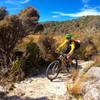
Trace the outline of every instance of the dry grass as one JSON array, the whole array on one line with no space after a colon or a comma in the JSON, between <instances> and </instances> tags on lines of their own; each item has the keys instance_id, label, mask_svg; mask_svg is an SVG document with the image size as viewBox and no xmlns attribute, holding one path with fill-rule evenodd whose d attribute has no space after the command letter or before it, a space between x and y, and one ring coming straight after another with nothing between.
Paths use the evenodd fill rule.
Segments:
<instances>
[{"instance_id":1,"label":"dry grass","mask_svg":"<svg viewBox=\"0 0 100 100\"><path fill-rule=\"evenodd\" d=\"M23 41L21 41L17 44L17 48L22 51L25 51L27 44L31 42L29 41L37 43L40 36L41 35L29 35L25 37L21 40Z\"/></svg>"},{"instance_id":2,"label":"dry grass","mask_svg":"<svg viewBox=\"0 0 100 100\"><path fill-rule=\"evenodd\" d=\"M74 70L73 75L72 73L73 77L72 78L73 82L72 86L69 87L69 93L72 93L70 94L75 95L82 94L82 90L85 84L83 83L90 78L89 77L87 74L88 70L92 67L93 64L94 66L94 63L91 64L89 64L86 68L85 66L84 70L78 73L76 73L78 72Z\"/></svg>"},{"instance_id":3,"label":"dry grass","mask_svg":"<svg viewBox=\"0 0 100 100\"><path fill-rule=\"evenodd\" d=\"M60 35L61 36L57 35L52 37L54 38L52 39L55 39L56 43L57 46L65 41L65 40L64 36Z\"/></svg>"},{"instance_id":4,"label":"dry grass","mask_svg":"<svg viewBox=\"0 0 100 100\"><path fill-rule=\"evenodd\" d=\"M79 71L76 69L74 67L71 73L71 78L74 82L75 81L78 75Z\"/></svg>"},{"instance_id":5,"label":"dry grass","mask_svg":"<svg viewBox=\"0 0 100 100\"><path fill-rule=\"evenodd\" d=\"M78 72L74 69L72 73L72 77L71 77L74 82L74 84L68 88L70 93L75 95L76 94L80 94L82 89L84 85L83 84L88 78L88 76L84 73L86 73L88 68L87 67L86 72L83 73L85 74L78 78L77 80ZM87 38L89 37L92 41L96 47L99 52L100 50L100 43L99 38L100 40L100 35L98 32L97 35L91 34L76 34L75 33L74 38L76 38L82 41ZM26 37L22 40L22 43L20 43L19 47L25 48L26 46L30 41L30 40L36 42L36 44L39 40L41 36L43 39L42 35L30 35ZM50 38L55 40L55 43L49 42L53 44L50 45L55 45L56 48L59 44L60 44L65 40L64 36L60 35L62 36L56 36L58 35L54 36L50 36ZM100 55L99 57L98 55L94 57L95 63L96 65L100 65ZM87 50L89 54L91 51L91 46L90 46L86 48L86 52ZM46 36L45 37L46 39ZM47 56L47 53L46 54Z\"/></svg>"},{"instance_id":6,"label":"dry grass","mask_svg":"<svg viewBox=\"0 0 100 100\"><path fill-rule=\"evenodd\" d=\"M83 76L75 80L72 84L67 82L67 92L72 95L74 96L78 95L77 96L81 94L82 94L82 90L84 86L84 82L88 79L88 77L85 73Z\"/></svg>"},{"instance_id":7,"label":"dry grass","mask_svg":"<svg viewBox=\"0 0 100 100\"><path fill-rule=\"evenodd\" d=\"M79 50L79 55L80 59L84 59L88 57L89 57L90 60L92 54L93 55L96 50L100 51L100 44L99 46L100 42L99 40L100 38L100 34L98 33L94 35L95 34L90 34L82 33L80 34L74 34L74 37L72 38L78 39L82 42L83 40L83 43L85 39L89 39L87 40L91 39L90 42L92 41L92 44L87 43L87 45L82 45L80 51ZM17 45L20 50L24 50L25 49L27 44L31 41L37 43L38 45L41 43L38 42L41 36L43 39L44 35L28 35L27 37L23 38L23 40ZM57 48L65 39L63 35L54 35L56 36L50 35L49 38L50 36L51 41L53 38L54 42L55 43L50 44L53 45L53 47ZM45 35L45 38L48 37L48 35Z\"/></svg>"},{"instance_id":8,"label":"dry grass","mask_svg":"<svg viewBox=\"0 0 100 100\"><path fill-rule=\"evenodd\" d=\"M93 58L94 62L95 60L94 66L100 67L100 54L98 55L97 55L94 57Z\"/></svg>"},{"instance_id":9,"label":"dry grass","mask_svg":"<svg viewBox=\"0 0 100 100\"><path fill-rule=\"evenodd\" d=\"M83 92L81 91L84 85L84 83L88 78L88 77L85 73L85 75L76 80L73 85L70 89L70 93L76 95L77 94L81 94Z\"/></svg>"},{"instance_id":10,"label":"dry grass","mask_svg":"<svg viewBox=\"0 0 100 100\"><path fill-rule=\"evenodd\" d=\"M87 38L90 38L96 47L99 52L100 50L100 33L91 34L91 33L86 34L88 33L85 33L81 34L74 34L74 38L78 39L82 41Z\"/></svg>"}]
</instances>

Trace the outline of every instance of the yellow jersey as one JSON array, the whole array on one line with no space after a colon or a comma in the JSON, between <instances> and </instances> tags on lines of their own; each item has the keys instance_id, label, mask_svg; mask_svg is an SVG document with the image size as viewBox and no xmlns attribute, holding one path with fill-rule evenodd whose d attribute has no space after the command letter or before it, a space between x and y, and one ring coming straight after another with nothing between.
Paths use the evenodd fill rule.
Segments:
<instances>
[{"instance_id":1,"label":"yellow jersey","mask_svg":"<svg viewBox=\"0 0 100 100\"><path fill-rule=\"evenodd\" d=\"M55 50L60 51L61 51L65 49L67 44L67 42L68 42L70 41L66 40ZM73 53L75 49L75 43L76 42L72 41L71 42L69 45L71 49L70 48L69 54L73 54Z\"/></svg>"}]
</instances>

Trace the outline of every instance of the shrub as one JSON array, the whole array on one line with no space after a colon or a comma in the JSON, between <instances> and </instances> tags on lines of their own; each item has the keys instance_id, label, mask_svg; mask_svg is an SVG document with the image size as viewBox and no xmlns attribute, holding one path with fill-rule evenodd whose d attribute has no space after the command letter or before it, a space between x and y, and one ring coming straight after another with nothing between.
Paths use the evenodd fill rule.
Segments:
<instances>
[{"instance_id":1,"label":"shrub","mask_svg":"<svg viewBox=\"0 0 100 100\"><path fill-rule=\"evenodd\" d=\"M24 30L28 33L32 31L34 32L32 33L37 32L41 30L43 30L43 28L42 24L39 24L38 21L40 16L39 15L38 11L30 6L31 7L28 7L23 10L17 15L20 20L21 20Z\"/></svg>"},{"instance_id":2,"label":"shrub","mask_svg":"<svg viewBox=\"0 0 100 100\"><path fill-rule=\"evenodd\" d=\"M8 11L7 13L6 8L2 7L0 7L0 20L4 19L5 16L8 15Z\"/></svg>"},{"instance_id":3,"label":"shrub","mask_svg":"<svg viewBox=\"0 0 100 100\"><path fill-rule=\"evenodd\" d=\"M36 43L30 41L27 45L26 50L26 54L24 58L24 62L23 69L25 73L25 76L31 76L33 74L37 74L39 72L39 68L40 54L40 50Z\"/></svg>"},{"instance_id":4,"label":"shrub","mask_svg":"<svg viewBox=\"0 0 100 100\"><path fill-rule=\"evenodd\" d=\"M29 42L27 45L27 49L26 47L27 53L29 53L30 58L31 62L34 62L32 63L37 64L39 60L39 54L40 50L36 43L32 42Z\"/></svg>"},{"instance_id":5,"label":"shrub","mask_svg":"<svg viewBox=\"0 0 100 100\"><path fill-rule=\"evenodd\" d=\"M39 16L37 12L38 11L31 7L29 7L24 10L18 15L14 16L6 16L6 10L3 8L2 8L4 12L3 14L2 12L2 16L4 13L4 15L0 21L0 66L1 64L0 69L0 81L1 83L1 79L7 80L9 76L10 78L12 75L8 74L14 70L10 69L12 68L12 61L15 62L16 62L13 58L13 52L15 48L17 43L25 36L28 35L28 32L33 31L33 33L36 32L40 31L43 27L38 23ZM32 49L33 51L30 57L33 57L34 63L36 63L38 58L38 48L34 47L36 49ZM21 74L20 72L22 72L24 73L23 66L21 66L21 70L21 71L15 75L17 76L12 78L14 78L15 81L18 75L18 78ZM15 65L20 70L20 69L16 64ZM40 27L42 28L37 28ZM1 11L1 7L0 9ZM1 15L0 17L1 19ZM35 53L36 51L36 55ZM16 68L13 68L15 69L16 69ZM32 63L33 65L33 62Z\"/></svg>"},{"instance_id":6,"label":"shrub","mask_svg":"<svg viewBox=\"0 0 100 100\"><path fill-rule=\"evenodd\" d=\"M23 70L23 64L22 60L17 58L16 60L12 61L11 66L10 73L9 71L8 77L9 81L10 81L13 82L11 81L15 82L23 80L25 76L25 74Z\"/></svg>"},{"instance_id":7,"label":"shrub","mask_svg":"<svg viewBox=\"0 0 100 100\"><path fill-rule=\"evenodd\" d=\"M16 44L18 41L19 40L23 37L25 36L25 32L24 31L21 23L19 19L15 16L8 16L3 19L5 20L1 20L0 23L0 54L2 62L1 68L3 68L1 69L7 68L5 69L10 68L10 63L12 59L13 51L14 47L15 49Z\"/></svg>"},{"instance_id":8,"label":"shrub","mask_svg":"<svg viewBox=\"0 0 100 100\"><path fill-rule=\"evenodd\" d=\"M52 36L42 35L41 35L38 41L39 47L41 51L42 58L48 61L52 60L53 58L54 60L54 55L52 55L55 50L55 38L54 40Z\"/></svg>"},{"instance_id":9,"label":"shrub","mask_svg":"<svg viewBox=\"0 0 100 100\"><path fill-rule=\"evenodd\" d=\"M100 38L98 33L94 35L95 34L89 34L85 33L83 34L74 34L74 38L77 39L81 40L81 46L78 52L79 58L81 59L88 60L92 58L92 56L94 56L98 51L99 53L99 45L100 43L99 38Z\"/></svg>"}]
</instances>

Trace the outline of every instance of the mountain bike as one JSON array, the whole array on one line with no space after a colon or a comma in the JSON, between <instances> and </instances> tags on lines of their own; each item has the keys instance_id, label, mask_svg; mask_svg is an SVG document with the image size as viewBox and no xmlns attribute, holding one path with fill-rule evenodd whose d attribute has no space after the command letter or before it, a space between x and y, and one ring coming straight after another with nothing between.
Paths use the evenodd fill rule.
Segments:
<instances>
[{"instance_id":1,"label":"mountain bike","mask_svg":"<svg viewBox=\"0 0 100 100\"><path fill-rule=\"evenodd\" d=\"M65 55L62 51L60 54L59 52L58 58L54 61L49 64L46 71L46 77L51 81L52 81L57 78L58 74L63 70L64 66L69 74L70 73L73 67L73 65L74 63L74 67L77 69L78 68L78 64L77 57L72 59L71 62L66 58L66 53Z\"/></svg>"}]
</instances>

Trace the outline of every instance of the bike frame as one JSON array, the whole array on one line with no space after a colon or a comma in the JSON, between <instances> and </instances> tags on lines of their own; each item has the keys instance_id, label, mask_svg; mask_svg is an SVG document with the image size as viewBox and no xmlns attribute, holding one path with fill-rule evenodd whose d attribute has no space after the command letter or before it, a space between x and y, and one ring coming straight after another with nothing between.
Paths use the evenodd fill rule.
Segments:
<instances>
[{"instance_id":1,"label":"bike frame","mask_svg":"<svg viewBox=\"0 0 100 100\"><path fill-rule=\"evenodd\" d=\"M63 53L62 52L58 58L59 61L60 59L61 65L61 66L66 67L66 63L68 62Z\"/></svg>"}]
</instances>

